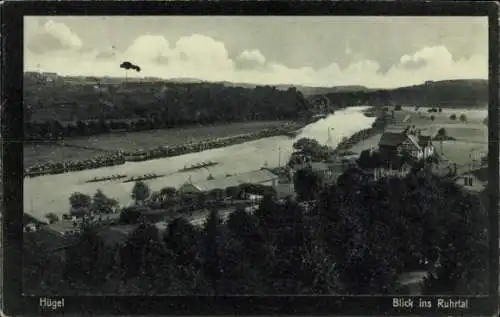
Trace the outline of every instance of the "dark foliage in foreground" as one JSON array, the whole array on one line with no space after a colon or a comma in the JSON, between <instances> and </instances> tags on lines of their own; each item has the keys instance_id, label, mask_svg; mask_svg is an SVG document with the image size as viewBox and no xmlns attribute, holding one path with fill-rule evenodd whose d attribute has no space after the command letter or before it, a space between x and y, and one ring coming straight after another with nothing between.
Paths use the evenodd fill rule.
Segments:
<instances>
[{"instance_id":1,"label":"dark foliage in foreground","mask_svg":"<svg viewBox=\"0 0 500 317\"><path fill-rule=\"evenodd\" d=\"M486 211L479 198L461 189L452 181L419 171L403 179L395 178L382 179L375 183L366 183L347 174L342 176L341 185L332 185L319 191L317 206L306 212L297 202L290 200L279 203L267 196L253 215L238 208L224 224L215 208L211 211L203 228L198 229L182 218L171 221L167 231L160 231L152 224L142 224L116 249L100 240L94 229L88 227L79 237L80 244L67 251L64 274L60 275L60 263L50 261L53 257L37 253L33 241L25 243L25 277L32 286L42 285L46 293L55 287L61 292L65 289L76 291L89 290L108 293L233 294L386 294L400 291L396 282L401 273L411 271L428 271L434 274L425 284L425 292L432 294L483 294L487 293L486 274L487 266ZM307 175L302 181L318 184L313 175Z\"/></svg>"}]
</instances>

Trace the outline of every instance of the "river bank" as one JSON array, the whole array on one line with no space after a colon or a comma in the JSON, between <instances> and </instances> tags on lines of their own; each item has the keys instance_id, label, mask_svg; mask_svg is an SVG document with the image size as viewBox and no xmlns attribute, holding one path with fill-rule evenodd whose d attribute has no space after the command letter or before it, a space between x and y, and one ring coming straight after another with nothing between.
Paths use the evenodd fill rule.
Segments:
<instances>
[{"instance_id":1,"label":"river bank","mask_svg":"<svg viewBox=\"0 0 500 317\"><path fill-rule=\"evenodd\" d=\"M130 205L133 201L130 194L134 186L134 182L124 183L120 180L111 180L104 183L100 182L87 182L88 180L116 175L125 175L129 177L138 177L148 174L163 174L168 176L145 181L152 191L158 191L166 187L178 188L188 181L195 182L206 181L209 174L216 178L223 178L228 174L239 174L257 170L266 165L270 167L279 166L284 166L293 152L293 143L302 138L310 138L315 139L322 144L329 142L327 130L331 127L336 127L329 144L333 147L345 137L349 137L358 131L371 126L374 120L365 116L360 112L366 108L358 107L339 111L325 118L301 128L299 134L294 138L287 136L278 136L251 141L220 148L182 155L139 162L128 162L124 164L81 171L70 172L54 175L46 175L24 179L24 210L41 218L48 212L52 212L60 216L68 212L69 204L68 199L75 191L92 196L100 189L105 195L118 201L121 206ZM182 168L202 162L220 162L208 169L199 169L183 173L177 172ZM148 142L160 144L161 138L166 132L160 131L163 135L157 135L155 140ZM107 148L112 148L113 143L109 142ZM152 132L141 134L146 137ZM95 143L91 145L103 145L104 143ZM207 136L206 129L202 131ZM74 149L65 148L69 151Z\"/></svg>"},{"instance_id":2,"label":"river bank","mask_svg":"<svg viewBox=\"0 0 500 317\"><path fill-rule=\"evenodd\" d=\"M294 137L306 123L298 122L286 122L274 127L262 129L256 132L246 133L212 139L207 139L196 142L191 142L170 146L162 145L146 150L141 149L130 151L116 150L118 151L104 150L98 148L61 142L53 143L57 146L88 150L103 151L108 152L83 160L68 160L60 162L49 162L32 166L25 169L25 177L35 177L45 175L52 175L75 171L79 171L123 164L127 162L137 162L163 158L173 157L207 150L220 148L269 137L284 136Z\"/></svg>"}]
</instances>

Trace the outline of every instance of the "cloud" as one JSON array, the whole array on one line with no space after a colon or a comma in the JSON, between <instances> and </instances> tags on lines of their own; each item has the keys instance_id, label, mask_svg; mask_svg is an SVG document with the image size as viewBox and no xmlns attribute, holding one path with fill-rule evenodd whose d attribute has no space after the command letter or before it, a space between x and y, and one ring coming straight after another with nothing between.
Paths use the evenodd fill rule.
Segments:
<instances>
[{"instance_id":1,"label":"cloud","mask_svg":"<svg viewBox=\"0 0 500 317\"><path fill-rule=\"evenodd\" d=\"M335 61L320 68L304 67L290 67L279 62L268 60L257 47L241 51L232 59L223 42L201 34L195 34L179 38L176 42L170 42L160 34L150 34L137 37L127 48L120 50L116 48L113 52L81 51L82 43L78 36L74 34L63 24L49 21L44 25L32 26L25 38L28 49L25 53L25 70L58 72L62 75L124 76L124 71L118 67L121 61L129 61L141 67L141 73L129 72L128 77L193 78L210 81L227 81L274 85L285 84L320 86L363 85L368 87L385 88L417 84L430 80L488 78L488 58L484 55L475 55L456 60L445 46L432 46L424 47L414 52L408 52L400 58L398 62L386 69L381 70L381 65L375 61L365 57L348 47L345 52L353 60L345 67L341 67ZM45 37L51 37L52 41L40 41ZM308 48L313 52L315 48Z\"/></svg>"},{"instance_id":2,"label":"cloud","mask_svg":"<svg viewBox=\"0 0 500 317\"><path fill-rule=\"evenodd\" d=\"M116 55L114 52L108 52L104 51L96 54L96 59L101 59L108 60L115 59Z\"/></svg>"},{"instance_id":3,"label":"cloud","mask_svg":"<svg viewBox=\"0 0 500 317\"><path fill-rule=\"evenodd\" d=\"M32 31L28 35L27 48L34 53L40 54L49 53L53 51L72 50L77 51L81 49L82 45L81 39L68 28L64 23L60 23L49 20L42 26L35 27L27 30Z\"/></svg>"}]
</instances>

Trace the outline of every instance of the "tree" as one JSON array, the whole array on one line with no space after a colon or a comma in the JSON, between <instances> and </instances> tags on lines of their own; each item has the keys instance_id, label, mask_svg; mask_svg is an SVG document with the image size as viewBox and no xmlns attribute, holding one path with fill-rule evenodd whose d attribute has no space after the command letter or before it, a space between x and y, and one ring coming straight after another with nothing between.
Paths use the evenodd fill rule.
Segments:
<instances>
[{"instance_id":1,"label":"tree","mask_svg":"<svg viewBox=\"0 0 500 317\"><path fill-rule=\"evenodd\" d=\"M119 220L121 224L134 224L138 223L144 211L147 211L147 209L136 207L138 206L129 206L131 207L126 207L121 210L120 214L120 218Z\"/></svg>"},{"instance_id":2,"label":"tree","mask_svg":"<svg viewBox=\"0 0 500 317\"><path fill-rule=\"evenodd\" d=\"M456 114L451 114L449 118L451 119L449 120L456 120L457 118Z\"/></svg>"},{"instance_id":3,"label":"tree","mask_svg":"<svg viewBox=\"0 0 500 317\"><path fill-rule=\"evenodd\" d=\"M440 128L437 132L437 136L444 139L447 137L447 133L445 129L446 128Z\"/></svg>"},{"instance_id":4,"label":"tree","mask_svg":"<svg viewBox=\"0 0 500 317\"><path fill-rule=\"evenodd\" d=\"M463 122L467 122L467 116L465 114L461 114L459 118L460 121Z\"/></svg>"},{"instance_id":5,"label":"tree","mask_svg":"<svg viewBox=\"0 0 500 317\"><path fill-rule=\"evenodd\" d=\"M114 199L107 197L99 188L94 195L92 201L92 203L91 210L96 213L101 213L108 214L113 212L114 208L118 206L118 201Z\"/></svg>"},{"instance_id":6,"label":"tree","mask_svg":"<svg viewBox=\"0 0 500 317\"><path fill-rule=\"evenodd\" d=\"M367 149L368 150L363 150L360 154L360 155L357 161L359 167L368 169L376 167L372 159L372 154L371 150Z\"/></svg>"},{"instance_id":7,"label":"tree","mask_svg":"<svg viewBox=\"0 0 500 317\"><path fill-rule=\"evenodd\" d=\"M323 179L320 175L309 168L304 168L297 171L294 176L294 187L299 201L306 201L315 199L317 194L323 183Z\"/></svg>"},{"instance_id":8,"label":"tree","mask_svg":"<svg viewBox=\"0 0 500 317\"><path fill-rule=\"evenodd\" d=\"M64 268L65 279L67 279L74 288L90 287L101 285L104 280L103 278L111 268L111 263L106 261L105 255L109 250L104 251L102 240L99 239L97 229L89 227L83 227L81 233L75 233L73 239L75 240L75 244L69 247L66 252L66 264Z\"/></svg>"},{"instance_id":9,"label":"tree","mask_svg":"<svg viewBox=\"0 0 500 317\"><path fill-rule=\"evenodd\" d=\"M433 122L435 120L435 116L433 115L431 115L430 118Z\"/></svg>"},{"instance_id":10,"label":"tree","mask_svg":"<svg viewBox=\"0 0 500 317\"><path fill-rule=\"evenodd\" d=\"M142 270L148 270L147 266L151 264L145 262L145 256L148 251L151 251L151 248L156 248L160 238L158 230L154 225L142 223L131 233L126 243L121 250L121 257L126 276L126 277L131 278L136 277L140 274Z\"/></svg>"},{"instance_id":11,"label":"tree","mask_svg":"<svg viewBox=\"0 0 500 317\"><path fill-rule=\"evenodd\" d=\"M190 222L183 218L179 217L170 222L164 238L165 244L174 254L177 265L183 266L187 266L195 263L198 250L198 233L195 227Z\"/></svg>"},{"instance_id":12,"label":"tree","mask_svg":"<svg viewBox=\"0 0 500 317\"><path fill-rule=\"evenodd\" d=\"M216 188L211 190L207 193L208 199L216 201L219 201L224 198L225 192L223 189Z\"/></svg>"},{"instance_id":13,"label":"tree","mask_svg":"<svg viewBox=\"0 0 500 317\"><path fill-rule=\"evenodd\" d=\"M137 203L144 203L149 197L151 192L149 186L145 183L141 181L135 183L131 195L133 200Z\"/></svg>"},{"instance_id":14,"label":"tree","mask_svg":"<svg viewBox=\"0 0 500 317\"><path fill-rule=\"evenodd\" d=\"M236 186L231 186L225 189L226 195L232 199L232 200L237 199L238 199L240 194L241 194L241 189Z\"/></svg>"},{"instance_id":15,"label":"tree","mask_svg":"<svg viewBox=\"0 0 500 317\"><path fill-rule=\"evenodd\" d=\"M42 292L45 294L59 294L69 288L60 268L64 266L64 260L56 254L44 248L38 232L26 232L23 234L22 267L22 273L23 293L36 295Z\"/></svg>"},{"instance_id":16,"label":"tree","mask_svg":"<svg viewBox=\"0 0 500 317\"><path fill-rule=\"evenodd\" d=\"M487 273L488 254L487 237L486 229L488 220L486 208L480 197L466 192L450 181L445 188L448 194L452 194L453 198L448 200L448 205L443 207L442 214L441 240L438 244L439 251L438 266L434 275L426 284L426 293L431 294L484 294L488 292Z\"/></svg>"},{"instance_id":17,"label":"tree","mask_svg":"<svg viewBox=\"0 0 500 317\"><path fill-rule=\"evenodd\" d=\"M275 230L277 231L276 237L273 245L274 249L273 262L270 268L273 278L273 291L279 294L293 294L302 293L305 281L308 280L307 273L304 269L304 255L307 248L306 246L311 244L311 238L306 227L304 219L304 213L301 207L294 201L288 201L274 212L278 214L279 224Z\"/></svg>"},{"instance_id":18,"label":"tree","mask_svg":"<svg viewBox=\"0 0 500 317\"><path fill-rule=\"evenodd\" d=\"M220 290L221 272L221 251L223 238L222 221L216 209L212 209L207 218L203 228L203 235L201 243L201 257L203 274L210 286L211 291L218 295Z\"/></svg>"},{"instance_id":19,"label":"tree","mask_svg":"<svg viewBox=\"0 0 500 317\"><path fill-rule=\"evenodd\" d=\"M179 193L175 187L165 187L160 190L160 194L166 198L164 199L172 199L178 196Z\"/></svg>"},{"instance_id":20,"label":"tree","mask_svg":"<svg viewBox=\"0 0 500 317\"><path fill-rule=\"evenodd\" d=\"M78 192L74 192L69 198L70 204L73 209L77 209L84 208L86 209L90 207L91 203L92 200L90 196Z\"/></svg>"},{"instance_id":21,"label":"tree","mask_svg":"<svg viewBox=\"0 0 500 317\"><path fill-rule=\"evenodd\" d=\"M57 222L58 220L59 222L59 217L54 213L49 213L44 216L46 217L50 224Z\"/></svg>"},{"instance_id":22,"label":"tree","mask_svg":"<svg viewBox=\"0 0 500 317\"><path fill-rule=\"evenodd\" d=\"M258 221L256 217L249 214L242 208L238 208L229 217L227 223L228 237L223 250L224 254L222 263L223 271L222 278L224 281L224 292L227 294L250 294L263 293L265 290L265 285L268 280L267 272L270 258L264 236L258 225Z\"/></svg>"}]
</instances>

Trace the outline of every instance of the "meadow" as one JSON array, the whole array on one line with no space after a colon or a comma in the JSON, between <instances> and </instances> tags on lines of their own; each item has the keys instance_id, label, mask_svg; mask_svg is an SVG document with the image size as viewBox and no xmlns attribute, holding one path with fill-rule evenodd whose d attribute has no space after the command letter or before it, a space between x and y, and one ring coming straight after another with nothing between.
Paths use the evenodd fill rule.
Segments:
<instances>
[{"instance_id":1,"label":"meadow","mask_svg":"<svg viewBox=\"0 0 500 317\"><path fill-rule=\"evenodd\" d=\"M414 108L403 107L401 111L395 111L395 118L397 122L402 122L405 118L409 119L406 123L422 130L424 134L435 136L440 128L444 128L448 136L455 139L441 142L433 141L437 152L442 154L451 161L460 165L469 164L473 160L478 160L483 156L487 154L488 146L488 130L487 125L482 122L487 114L487 110L445 109L440 113L431 113L427 112L428 108L420 108L417 112ZM365 149L376 148L382 134L380 133L354 145L350 150L354 152L359 153ZM458 119L462 113L466 115L467 121L463 122ZM449 119L452 114L457 116L456 120ZM434 120L430 119L433 115Z\"/></svg>"},{"instance_id":2,"label":"meadow","mask_svg":"<svg viewBox=\"0 0 500 317\"><path fill-rule=\"evenodd\" d=\"M65 140L65 143L77 146L84 146L107 150L117 150L132 151L141 149L145 150L167 145L172 146L185 143L191 141L195 142L207 139L219 138L255 132L268 128L275 127L283 123L283 121L259 121L255 122L246 122L216 125L212 126L203 126L182 128L178 128L132 132L117 133Z\"/></svg>"},{"instance_id":3,"label":"meadow","mask_svg":"<svg viewBox=\"0 0 500 317\"><path fill-rule=\"evenodd\" d=\"M25 143L23 146L24 167L29 167L38 164L46 163L50 161L55 162L62 162L68 160L83 160L92 158L106 153L104 151L85 149L77 149L69 147L65 147L49 143Z\"/></svg>"},{"instance_id":4,"label":"meadow","mask_svg":"<svg viewBox=\"0 0 500 317\"><path fill-rule=\"evenodd\" d=\"M247 122L224 124L212 126L205 126L131 132L116 133L87 137L82 137L67 139L63 142L73 147L67 147L54 144L45 143L33 144L25 144L24 149L24 161L25 167L49 161L58 162L69 160L80 160L89 159L95 156L104 154L109 151L114 151L121 150L126 151L145 150L167 145L171 146L186 143L190 141L196 142L206 139L220 138L242 134L257 132L261 130L278 126L286 121L257 121L255 122ZM86 147L89 149L77 148L77 147Z\"/></svg>"}]
</instances>

